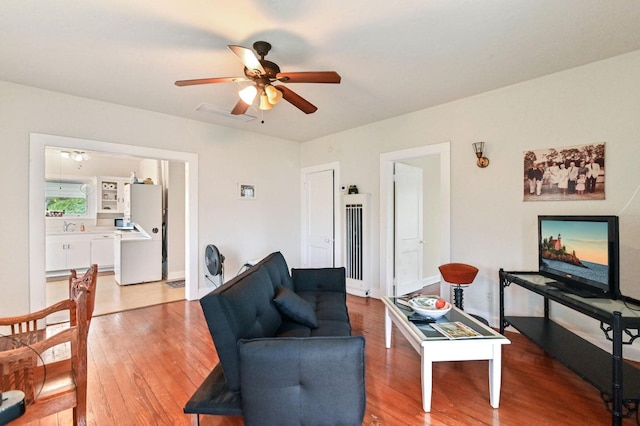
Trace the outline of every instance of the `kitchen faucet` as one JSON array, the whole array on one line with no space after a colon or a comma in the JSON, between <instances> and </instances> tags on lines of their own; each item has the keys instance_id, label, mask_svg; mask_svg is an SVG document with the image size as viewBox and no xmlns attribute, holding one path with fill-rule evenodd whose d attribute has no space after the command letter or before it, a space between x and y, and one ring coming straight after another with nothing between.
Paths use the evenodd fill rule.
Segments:
<instances>
[{"instance_id":1,"label":"kitchen faucet","mask_svg":"<svg viewBox=\"0 0 640 426\"><path fill-rule=\"evenodd\" d=\"M63 232L68 232L68 230L69 226L74 225L76 224L72 222L68 222L64 221L63 226Z\"/></svg>"}]
</instances>

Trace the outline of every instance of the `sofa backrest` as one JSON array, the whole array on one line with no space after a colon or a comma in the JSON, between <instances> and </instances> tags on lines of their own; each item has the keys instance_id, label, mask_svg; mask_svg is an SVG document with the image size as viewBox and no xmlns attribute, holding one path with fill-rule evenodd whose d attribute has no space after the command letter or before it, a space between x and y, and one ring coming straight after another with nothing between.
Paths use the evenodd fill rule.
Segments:
<instances>
[{"instance_id":1,"label":"sofa backrest","mask_svg":"<svg viewBox=\"0 0 640 426\"><path fill-rule=\"evenodd\" d=\"M200 301L229 389L237 392L240 388L239 356L237 342L241 339L249 339L275 336L277 331L281 324L281 316L272 301L275 294L269 270L264 264L258 264L228 282L202 298Z\"/></svg>"},{"instance_id":2,"label":"sofa backrest","mask_svg":"<svg viewBox=\"0 0 640 426\"><path fill-rule=\"evenodd\" d=\"M274 289L278 286L283 286L289 288L290 290L294 290L291 276L285 259L281 252L274 252L267 256L254 266L264 266L267 270L271 279Z\"/></svg>"}]
</instances>

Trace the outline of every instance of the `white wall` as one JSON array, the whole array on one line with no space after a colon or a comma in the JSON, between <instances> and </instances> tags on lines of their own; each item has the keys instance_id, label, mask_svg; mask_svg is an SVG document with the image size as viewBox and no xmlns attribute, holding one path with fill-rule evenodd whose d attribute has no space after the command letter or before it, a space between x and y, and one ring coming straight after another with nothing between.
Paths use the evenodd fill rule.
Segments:
<instances>
[{"instance_id":1,"label":"white wall","mask_svg":"<svg viewBox=\"0 0 640 426\"><path fill-rule=\"evenodd\" d=\"M139 181L143 181L148 178L152 180L154 184L161 184L161 174L160 170L161 166L161 161L157 160L144 159L140 161L139 171L136 176ZM126 175L130 177L130 173Z\"/></svg>"},{"instance_id":2,"label":"white wall","mask_svg":"<svg viewBox=\"0 0 640 426\"><path fill-rule=\"evenodd\" d=\"M173 162L169 162L168 169L167 218L167 254L166 273L167 279L177 279L185 277L185 265L184 258L185 252L184 248L185 240L185 208L184 203L185 173L185 167L183 163Z\"/></svg>"},{"instance_id":3,"label":"white wall","mask_svg":"<svg viewBox=\"0 0 640 426\"><path fill-rule=\"evenodd\" d=\"M374 277L381 266L377 264L379 245L379 155L383 153L449 141L451 145L451 260L477 265L480 271L475 283L465 290L465 308L489 318L497 326L499 289L498 270L537 270L537 214L618 214L632 198L640 182L640 83L640 51L628 54L465 99L332 135L302 145L302 167L340 160L343 183L357 184L360 192L372 193ZM524 150L587 144L606 141L606 200L573 202L523 202L522 171ZM640 244L640 196L635 196L621 216L621 286L623 293L640 299L640 265L637 261ZM516 288L509 288L508 312L542 311L541 303ZM589 333L600 334L596 324L559 310L561 320ZM492 163L485 169L478 168L471 144L477 141L487 141L486 155ZM379 283L382 295L385 283Z\"/></svg>"},{"instance_id":4,"label":"white wall","mask_svg":"<svg viewBox=\"0 0 640 426\"><path fill-rule=\"evenodd\" d=\"M0 81L0 140L5 158L0 177L4 185L5 207L1 214L0 233L3 237L0 246L0 311L5 316L29 311L29 184L29 136L32 132L169 150L196 153L199 158L199 214L198 257L202 257L205 243L215 241L226 256L228 277L233 276L246 259L258 258L276 250L281 250L291 266L299 265L300 217L299 185L300 143L267 137L156 113L70 96ZM239 181L260 182L260 197L250 202L236 199L236 185ZM202 285L202 274L198 274Z\"/></svg>"}]
</instances>

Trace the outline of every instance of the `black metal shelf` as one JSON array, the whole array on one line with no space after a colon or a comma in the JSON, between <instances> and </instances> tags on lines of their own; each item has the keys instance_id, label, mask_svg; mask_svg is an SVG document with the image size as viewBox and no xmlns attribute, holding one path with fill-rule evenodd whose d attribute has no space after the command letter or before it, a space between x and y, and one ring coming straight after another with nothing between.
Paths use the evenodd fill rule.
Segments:
<instances>
[{"instance_id":1,"label":"black metal shelf","mask_svg":"<svg viewBox=\"0 0 640 426\"><path fill-rule=\"evenodd\" d=\"M562 363L579 376L605 394L612 396L613 383L611 371L612 355L608 352L596 346L551 320L540 317L520 317L509 316L505 318L508 323L539 346L547 353ZM640 371L631 364L623 362L623 401L635 401L640 400Z\"/></svg>"},{"instance_id":2,"label":"black metal shelf","mask_svg":"<svg viewBox=\"0 0 640 426\"><path fill-rule=\"evenodd\" d=\"M623 359L623 346L631 344L640 336L640 316L622 301L587 299L571 295L546 284L547 279L534 272L507 272L501 269L499 273L500 289L500 333L504 332L505 327L512 326L601 392L602 399L612 414L612 425L622 425L622 417L627 417L637 412L640 404L640 370ZM599 321L602 330L612 346L611 353L598 347L553 321L550 317L550 302L558 303ZM505 316L505 305L504 300L505 288L512 284L516 285L541 296L544 303L544 317Z\"/></svg>"}]
</instances>

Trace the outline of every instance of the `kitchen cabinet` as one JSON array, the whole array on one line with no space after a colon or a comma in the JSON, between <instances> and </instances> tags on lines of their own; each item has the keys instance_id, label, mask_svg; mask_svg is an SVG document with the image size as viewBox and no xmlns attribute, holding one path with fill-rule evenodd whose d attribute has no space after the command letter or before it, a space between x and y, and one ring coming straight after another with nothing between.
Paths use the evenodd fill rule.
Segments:
<instances>
[{"instance_id":1,"label":"kitchen cabinet","mask_svg":"<svg viewBox=\"0 0 640 426\"><path fill-rule=\"evenodd\" d=\"M63 235L47 236L46 253L46 271L55 271L73 269L86 268L90 266L91 262L91 243L90 239Z\"/></svg>"},{"instance_id":2,"label":"kitchen cabinet","mask_svg":"<svg viewBox=\"0 0 640 426\"><path fill-rule=\"evenodd\" d=\"M114 267L114 237L112 233L110 234L95 234L91 241L91 263L98 265L100 272Z\"/></svg>"},{"instance_id":3,"label":"kitchen cabinet","mask_svg":"<svg viewBox=\"0 0 640 426\"><path fill-rule=\"evenodd\" d=\"M98 207L97 206L98 213L124 213L124 185L129 183L129 178L113 177L98 177L97 185L98 189L98 195L97 199Z\"/></svg>"},{"instance_id":4,"label":"kitchen cabinet","mask_svg":"<svg viewBox=\"0 0 640 426\"><path fill-rule=\"evenodd\" d=\"M71 269L84 269L88 267L92 264L97 264L100 271L112 269L114 264L114 236L113 232L95 233L86 232L88 233L75 233L48 235L46 239L46 272L61 271L67 271Z\"/></svg>"}]
</instances>

